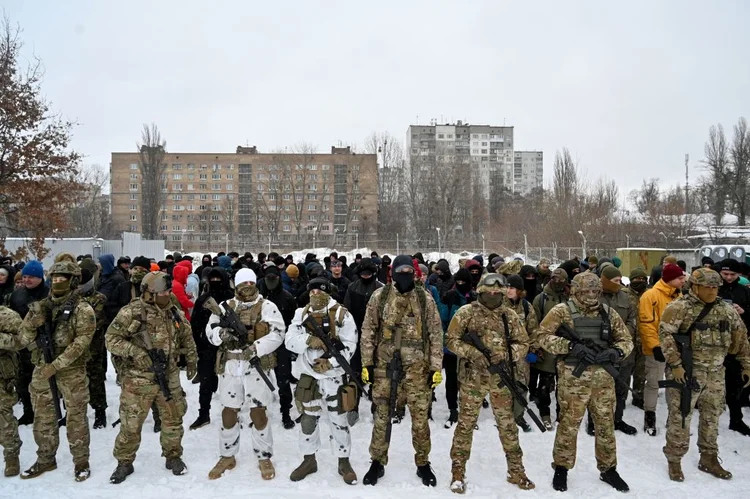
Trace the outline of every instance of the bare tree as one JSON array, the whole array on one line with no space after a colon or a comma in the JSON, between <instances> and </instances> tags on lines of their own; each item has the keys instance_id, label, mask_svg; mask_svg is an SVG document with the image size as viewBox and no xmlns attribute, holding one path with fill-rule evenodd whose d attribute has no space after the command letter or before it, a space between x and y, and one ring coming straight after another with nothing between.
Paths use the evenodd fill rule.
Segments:
<instances>
[{"instance_id":1,"label":"bare tree","mask_svg":"<svg viewBox=\"0 0 750 499\"><path fill-rule=\"evenodd\" d=\"M732 204L735 208L738 219L738 225L743 226L746 224L747 215L750 208L750 132L747 120L742 116L734 127L734 135L732 143L729 149L729 153L731 160L730 166L727 170L727 181L726 183Z\"/></svg>"},{"instance_id":2,"label":"bare tree","mask_svg":"<svg viewBox=\"0 0 750 499\"><path fill-rule=\"evenodd\" d=\"M709 174L709 178L715 190L714 193L713 213L716 225L721 225L724 214L727 197L727 187L726 183L727 173L729 166L729 150L724 133L723 126L720 124L709 128L709 139L706 143L704 149L705 158L703 163Z\"/></svg>"},{"instance_id":3,"label":"bare tree","mask_svg":"<svg viewBox=\"0 0 750 499\"><path fill-rule=\"evenodd\" d=\"M168 180L165 175L166 165L164 158L166 151L166 142L162 138L156 125L152 123L150 127L144 123L142 132L141 141L137 146L139 153L139 167L141 175L141 210L142 232L145 239L157 239L160 235L160 213L166 200L166 191Z\"/></svg>"},{"instance_id":4,"label":"bare tree","mask_svg":"<svg viewBox=\"0 0 750 499\"><path fill-rule=\"evenodd\" d=\"M225 242L228 242L231 248L235 244L235 240L234 236L237 231L237 201L233 194L226 194L222 204L222 208L223 214L221 222L223 231L227 234Z\"/></svg>"},{"instance_id":5,"label":"bare tree","mask_svg":"<svg viewBox=\"0 0 750 499\"><path fill-rule=\"evenodd\" d=\"M404 152L402 142L387 132L378 133L374 131L365 141L365 153L378 155L378 173L377 177L378 194L378 233L382 235L398 234L405 235L407 227L407 221L403 215L407 204L406 200L405 177L406 177ZM362 224L360 224L360 232L367 233Z\"/></svg>"},{"instance_id":6,"label":"bare tree","mask_svg":"<svg viewBox=\"0 0 750 499\"><path fill-rule=\"evenodd\" d=\"M109 172L100 165L93 165L79 169L71 182L78 186L75 193L75 201L68 209L70 224L66 234L72 237L95 237L110 238L115 236L110 215L108 196L104 193L109 184Z\"/></svg>"}]
</instances>

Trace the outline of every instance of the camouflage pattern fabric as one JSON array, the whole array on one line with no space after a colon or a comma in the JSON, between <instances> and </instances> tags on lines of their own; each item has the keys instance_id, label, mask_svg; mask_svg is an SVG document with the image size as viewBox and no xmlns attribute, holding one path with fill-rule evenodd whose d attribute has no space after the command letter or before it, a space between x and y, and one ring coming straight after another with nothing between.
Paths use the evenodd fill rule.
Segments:
<instances>
[{"instance_id":1,"label":"camouflage pattern fabric","mask_svg":"<svg viewBox=\"0 0 750 499\"><path fill-rule=\"evenodd\" d=\"M498 273L507 276L514 274L519 274L524 263L519 260L512 260L504 263L495 271Z\"/></svg>"},{"instance_id":2,"label":"camouflage pattern fabric","mask_svg":"<svg viewBox=\"0 0 750 499\"><path fill-rule=\"evenodd\" d=\"M506 300L506 304L510 309L514 311L521 321L529 339L536 334L539 324L536 312L531 303L528 303L528 315L525 315L525 310L523 304L523 300L518 300L518 303L513 304L510 300ZM515 374L517 379L527 385L529 384L530 370L530 366L524 355L520 360L515 363L516 370ZM523 410L521 406L521 412Z\"/></svg>"},{"instance_id":3,"label":"camouflage pattern fabric","mask_svg":"<svg viewBox=\"0 0 750 499\"><path fill-rule=\"evenodd\" d=\"M460 308L453 317L447 331L447 347L459 357L460 405L459 415L451 450L451 457L454 472L465 473L466 463L470 456L474 429L483 400L488 393L497 425L500 438L506 457L509 473L524 472L521 449L513 410L514 402L510 391L505 387L499 389L500 377L496 374L490 374L484 367L475 365L470 359L476 358L477 350L471 345L461 340L465 332L476 332L484 344L495 353L504 354L507 360L509 351L516 363L525 357L529 346L529 339L519 316L511 309L506 306L491 310L477 301ZM511 342L510 349L507 343L501 314L506 314Z\"/></svg>"},{"instance_id":4,"label":"camouflage pattern fabric","mask_svg":"<svg viewBox=\"0 0 750 499\"><path fill-rule=\"evenodd\" d=\"M725 377L723 363L727 354L735 355L744 370L750 370L750 348L744 323L732 306L718 299L711 310L702 321L706 328L694 328L692 332L693 362L693 374L701 388L699 393L692 392L691 408L698 408L700 414L698 444L701 453L718 453L717 441L719 418L725 407ZM668 366L676 366L682 364L674 334L684 334L703 309L706 304L691 290L689 294L674 301L665 308L659 327L659 341ZM666 445L663 449L668 461L678 462L688 451L690 435L690 415L685 420L686 429L682 429L682 417L680 411L680 391L673 388L668 388L668 403L669 413L667 422ZM691 282L717 286L721 281L716 272L700 268L691 275ZM667 369L666 379L673 379L672 369ZM717 277L703 275L712 272Z\"/></svg>"},{"instance_id":5,"label":"camouflage pattern fabric","mask_svg":"<svg viewBox=\"0 0 750 499\"><path fill-rule=\"evenodd\" d=\"M22 321L20 316L9 308L0 306L0 443L3 447L5 459L19 456L21 442L18 431L18 424L13 412L13 407L18 400L15 390L15 385L19 363L18 357L16 352L18 333Z\"/></svg>"},{"instance_id":6,"label":"camouflage pattern fabric","mask_svg":"<svg viewBox=\"0 0 750 499\"><path fill-rule=\"evenodd\" d=\"M425 310L420 309L418 293L425 293L423 289L418 288L403 294L392 288L380 314L380 301L384 287L374 292L368 303L362 327L360 345L363 366L375 366L372 394L376 409L370 449L371 458L387 465L389 444L385 440L385 429L388 418L388 400L390 392L390 383L385 377L385 369L394 352L393 334L398 328L402 336L400 352L403 360L405 375L398 388L399 398L404 397L410 410L412 422L412 439L415 452L415 462L418 467L427 463L431 447L428 411L432 393L428 379L430 371L442 371L443 339L441 321L435 302L428 293L425 297ZM424 322L428 331L421 331ZM426 313L425 322L420 316Z\"/></svg>"},{"instance_id":7,"label":"camouflage pattern fabric","mask_svg":"<svg viewBox=\"0 0 750 499\"><path fill-rule=\"evenodd\" d=\"M616 444L614 434L615 391L613 378L600 366L592 365L587 367L580 378L575 378L572 373L575 366L565 364L563 357L569 352L570 342L566 339L556 336L556 332L563 323L573 328L574 324L568 304L559 304L550 311L539 326L538 340L541 347L548 352L558 355L558 401L560 405L560 419L556 434L553 452L553 465L572 469L575 464L577 435L584 414L587 408L592 416L596 430L595 439L597 466L600 471L604 471L616 465ZM631 335L619 314L610 311L609 315L611 330L611 346L621 351L626 358L631 353L633 346ZM598 307L586 307L574 295L572 299L573 303L584 317L597 318L599 314ZM573 280L585 280L578 285L579 289L590 286L585 275L578 276Z\"/></svg>"},{"instance_id":8,"label":"camouflage pattern fabric","mask_svg":"<svg viewBox=\"0 0 750 499\"><path fill-rule=\"evenodd\" d=\"M38 446L37 453L39 463L49 463L54 461L59 443L59 431L49 381L41 376L40 370L46 365L41 351L35 342L39 328L44 327L46 314L50 310L53 321L59 318L67 304L76 303L68 321L57 320L53 333L53 343L55 347L55 358L51 365L56 368L55 376L59 391L65 403L67 437L75 465L86 463L89 457L89 427L86 413L89 400L88 381L85 367L90 345L96 326L96 318L91 305L68 294L59 297L48 297L32 304L20 327L21 336L20 347L29 347L35 367L30 386L30 390L34 412L33 435ZM54 266L64 266L71 262L59 262Z\"/></svg>"},{"instance_id":9,"label":"camouflage pattern fabric","mask_svg":"<svg viewBox=\"0 0 750 499\"><path fill-rule=\"evenodd\" d=\"M162 418L162 431L160 437L163 457L180 457L182 453L181 441L183 436L182 419L186 411L187 405L181 386L177 364L179 349L184 348L189 370L197 370L197 353L190 325L181 311L172 305L165 309L146 303L142 296L138 301L134 301L122 308L108 328L105 337L107 349L114 355L121 357L120 373L122 380L122 391L120 399L120 409L121 425L113 453L118 462L132 462L139 446L142 425L154 400ZM153 374L141 332L144 327L154 349L164 349L168 359L168 379L172 400L167 402L161 392ZM174 309L179 320L175 320Z\"/></svg>"},{"instance_id":10,"label":"camouflage pattern fabric","mask_svg":"<svg viewBox=\"0 0 750 499\"><path fill-rule=\"evenodd\" d=\"M90 345L90 358L87 363L86 368L89 379L89 384L90 404L93 409L107 409L105 382L107 360L106 362L105 331L106 331L105 324L104 306L107 300L105 295L93 290L82 295L81 299L89 304L94 311L96 318L96 329Z\"/></svg>"}]
</instances>

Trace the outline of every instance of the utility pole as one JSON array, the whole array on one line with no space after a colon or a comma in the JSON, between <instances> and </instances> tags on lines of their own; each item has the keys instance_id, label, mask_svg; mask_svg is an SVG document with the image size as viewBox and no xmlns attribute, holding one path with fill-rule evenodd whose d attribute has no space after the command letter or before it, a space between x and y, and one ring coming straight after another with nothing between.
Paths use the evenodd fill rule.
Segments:
<instances>
[{"instance_id":1,"label":"utility pole","mask_svg":"<svg viewBox=\"0 0 750 499\"><path fill-rule=\"evenodd\" d=\"M688 214L689 212L689 154L685 153L685 176L686 180L685 189L685 213Z\"/></svg>"}]
</instances>

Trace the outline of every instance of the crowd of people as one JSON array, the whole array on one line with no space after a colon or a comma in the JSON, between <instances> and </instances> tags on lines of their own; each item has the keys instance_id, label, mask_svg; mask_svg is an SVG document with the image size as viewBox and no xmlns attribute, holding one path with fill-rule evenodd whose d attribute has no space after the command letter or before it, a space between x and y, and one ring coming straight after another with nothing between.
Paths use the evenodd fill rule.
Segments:
<instances>
[{"instance_id":1,"label":"crowd of people","mask_svg":"<svg viewBox=\"0 0 750 499\"><path fill-rule=\"evenodd\" d=\"M451 491L466 491L466 467L480 409L492 407L507 463L507 481L525 490L536 486L525 473L518 431L531 432L530 415L541 431L555 431L553 488L566 491L568 472L575 466L577 433L586 415L586 431L596 439L596 459L601 479L620 492L630 488L617 471L616 432L635 436L639 428L623 419L627 399L644 412L642 432L657 437L656 410L659 387L669 389L665 453L670 480L684 481L681 459L688 450L692 409L699 409L699 469L724 480L732 477L719 461L717 439L720 413L729 406L729 429L750 437L741 409L749 404L750 358L747 330L750 313L749 265L729 259L716 263L707 258L692 269L669 255L654 269L634 268L624 286L620 258L592 256L563 262L554 268L545 258L535 265L493 254L458 261L457 269L444 259L429 263L421 255L357 255L352 262L334 252L321 260L311 252L299 263L291 255L235 253L202 256L200 263L176 252L161 261L142 256L124 257L59 254L46 272L40 261L14 262L0 258L0 444L4 447L5 475L29 479L55 469L60 426L66 427L77 482L90 477L88 404L94 411L94 430L107 426L105 378L110 357L120 386L119 429L113 452L118 463L109 481L121 484L133 471L144 422L151 411L167 468L177 476L188 472L182 457L183 417L188 407L179 373L198 386L198 417L188 426L193 431L211 425L211 406L215 392L222 407L219 429L220 458L207 477L216 480L235 467L240 441L239 411L249 411L251 443L262 479L275 478L273 437L268 414L277 390L282 428L298 431L303 459L289 478L297 482L317 471L321 415L326 412L340 476L347 485L359 481L350 461L350 427L358 423L360 407L372 411L371 465L362 482L374 486L386 473L391 431L410 412L417 476L429 487L437 483L430 461L430 427L436 387L444 382L449 416L443 427L453 428ZM33 424L38 460L21 473L18 425ZM16 421L12 408L20 400L24 413Z\"/></svg>"}]
</instances>

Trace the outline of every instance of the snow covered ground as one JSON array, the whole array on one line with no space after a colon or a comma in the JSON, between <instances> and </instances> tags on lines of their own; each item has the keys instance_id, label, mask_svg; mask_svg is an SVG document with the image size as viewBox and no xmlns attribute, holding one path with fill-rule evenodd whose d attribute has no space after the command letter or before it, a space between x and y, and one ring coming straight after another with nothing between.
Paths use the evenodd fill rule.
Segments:
<instances>
[{"instance_id":1,"label":"snow covered ground","mask_svg":"<svg viewBox=\"0 0 750 499\"><path fill-rule=\"evenodd\" d=\"M117 418L119 391L111 367L107 382L109 408L107 429L91 431L91 479L81 484L73 480L73 466L63 429L57 457L58 469L33 480L23 481L18 478L0 478L0 497L75 498L125 497L142 499L235 497L322 498L362 498L407 497L411 499L456 497L450 491L450 449L453 430L442 428L448 415L443 388L439 388L433 413L431 461L438 480L437 488L426 488L416 476L408 417L399 425L394 425L389 464L385 475L375 487L362 485L361 480L369 465L368 449L372 425L368 402L362 401L362 419L352 430L353 442L352 463L361 483L355 486L344 485L336 470L336 461L325 442L318 456L319 471L297 484L287 478L302 459L297 444L299 426L287 431L281 427L277 404L270 411L275 443L273 460L278 474L274 480L265 483L261 478L252 452L247 426L243 431L237 467L215 482L206 477L218 458L218 432L221 408L215 396L211 411L212 425L191 432L186 428L197 416L198 386L182 380L190 404L185 418L184 457L189 469L188 475L177 477L166 470L151 417L146 419L141 446L135 464L135 472L121 485L110 485L108 479L116 465L112 450L118 430L110 425ZM722 415L719 440L720 453L724 466L735 474L731 481L721 481L697 470L698 454L696 446L697 418L693 420L691 450L683 461L686 481L681 484L668 481L666 461L662 453L666 409L662 393L657 411L658 437L649 437L642 433L632 438L617 432L619 471L632 488L629 497L742 497L750 487L750 474L746 471L750 452L750 440L728 430L728 414ZM534 491L523 491L505 482L505 461L490 409L483 409L479 419L479 430L475 432L473 452L467 468L468 496L479 498L515 497L546 497L558 494L551 487L552 474L551 461L554 432L542 434L537 430L520 436L528 475L537 484ZM570 473L567 497L623 497L598 479L594 456L594 440L582 431L579 435L579 451L576 467ZM36 449L30 425L20 429L24 444L21 450L21 465L24 470L34 462ZM642 411L629 405L624 420L640 428L643 420ZM322 441L327 440L327 426L322 424ZM88 411L93 425L93 410Z\"/></svg>"}]
</instances>

